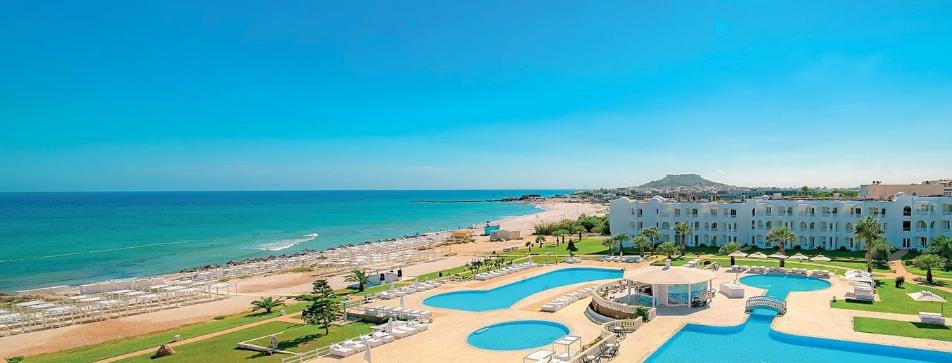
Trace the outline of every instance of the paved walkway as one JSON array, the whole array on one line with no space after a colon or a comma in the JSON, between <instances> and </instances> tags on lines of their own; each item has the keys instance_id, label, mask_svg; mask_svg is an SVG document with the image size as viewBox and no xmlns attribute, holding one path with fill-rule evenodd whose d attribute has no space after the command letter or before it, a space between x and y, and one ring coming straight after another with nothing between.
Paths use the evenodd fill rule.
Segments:
<instances>
[{"instance_id":1,"label":"paved walkway","mask_svg":"<svg viewBox=\"0 0 952 363\"><path fill-rule=\"evenodd\" d=\"M922 285L914 281L915 278L922 277L907 271L901 259L909 250L902 249L893 253L889 258L889 265L891 270L895 271L895 276L904 276L908 283ZM952 292L952 287L948 286L930 286L928 287L948 292Z\"/></svg>"},{"instance_id":2,"label":"paved walkway","mask_svg":"<svg viewBox=\"0 0 952 363\"><path fill-rule=\"evenodd\" d=\"M243 325L207 334L185 339L175 342L166 344L166 346L173 348L182 345L198 342L239 331L277 321L290 322L298 323L290 318L302 314L299 312L296 313L290 314ZM145 349L121 355L98 361L96 363L104 363L115 362L130 358L148 354L154 354L159 347L152 347L154 348Z\"/></svg>"}]
</instances>

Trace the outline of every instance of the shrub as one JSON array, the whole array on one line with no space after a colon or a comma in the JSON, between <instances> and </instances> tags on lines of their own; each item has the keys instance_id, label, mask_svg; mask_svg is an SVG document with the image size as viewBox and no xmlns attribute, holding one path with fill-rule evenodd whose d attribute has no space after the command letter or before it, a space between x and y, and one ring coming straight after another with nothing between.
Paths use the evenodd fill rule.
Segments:
<instances>
[{"instance_id":1,"label":"shrub","mask_svg":"<svg viewBox=\"0 0 952 363\"><path fill-rule=\"evenodd\" d=\"M836 250L841 251L847 251L847 248L845 246L841 246Z\"/></svg>"},{"instance_id":2,"label":"shrub","mask_svg":"<svg viewBox=\"0 0 952 363\"><path fill-rule=\"evenodd\" d=\"M219 315L212 318L215 320L222 320L226 318L226 317L222 315Z\"/></svg>"},{"instance_id":3,"label":"shrub","mask_svg":"<svg viewBox=\"0 0 952 363\"><path fill-rule=\"evenodd\" d=\"M898 288L902 288L905 281L905 280L904 276L897 276L895 279L895 287Z\"/></svg>"}]
</instances>

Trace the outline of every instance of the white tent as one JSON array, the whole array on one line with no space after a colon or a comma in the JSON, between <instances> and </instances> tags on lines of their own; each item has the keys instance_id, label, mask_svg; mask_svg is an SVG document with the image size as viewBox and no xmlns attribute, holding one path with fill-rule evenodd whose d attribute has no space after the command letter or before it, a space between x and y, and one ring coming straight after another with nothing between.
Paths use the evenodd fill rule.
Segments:
<instances>
[{"instance_id":1,"label":"white tent","mask_svg":"<svg viewBox=\"0 0 952 363\"><path fill-rule=\"evenodd\" d=\"M811 261L815 261L826 262L831 261L831 259L822 255L818 255L811 258L810 259Z\"/></svg>"},{"instance_id":2,"label":"white tent","mask_svg":"<svg viewBox=\"0 0 952 363\"><path fill-rule=\"evenodd\" d=\"M919 292L911 293L906 294L911 297L914 301L921 302L937 302L942 304L941 307L942 315L944 315L944 305L947 301L940 296L929 291L924 290Z\"/></svg>"}]
</instances>

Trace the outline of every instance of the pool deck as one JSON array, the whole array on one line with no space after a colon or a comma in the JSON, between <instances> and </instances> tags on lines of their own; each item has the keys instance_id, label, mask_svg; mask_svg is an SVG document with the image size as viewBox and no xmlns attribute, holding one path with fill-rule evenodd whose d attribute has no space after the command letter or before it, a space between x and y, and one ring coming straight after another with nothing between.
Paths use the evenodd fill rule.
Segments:
<instances>
[{"instance_id":1,"label":"pool deck","mask_svg":"<svg viewBox=\"0 0 952 363\"><path fill-rule=\"evenodd\" d=\"M570 328L571 334L581 336L584 344L590 342L600 335L601 327L587 319L584 315L589 299L580 300L555 313L539 312L539 306L566 293L585 287L602 285L606 280L579 283L552 289L532 295L505 309L482 312L469 312L429 307L422 304L422 300L433 295L448 292L475 289L489 289L558 269L577 267L626 268L626 275L647 264L626 264L595 262L585 262L573 265L563 264L535 268L487 281L469 281L407 296L405 302L406 307L433 311L433 321L427 331L372 349L373 362L521 362L523 357L539 348L515 351L489 351L470 346L465 339L473 331L484 326L505 321L535 319L559 322ZM917 320L918 316L859 311L830 308L829 300L833 295L842 298L851 286L842 278L832 277L830 289L807 292L792 292L788 297L788 314L775 319L772 326L779 331L793 334L952 352L952 342L853 332L852 327L853 316L865 316L908 321ZM691 323L719 326L741 325L748 317L744 312L745 299L730 299L721 294L716 294L709 308L700 309L682 308L659 309L658 317L631 334L622 342L616 362L641 362L649 356L686 324ZM364 362L364 353L341 359L329 357L317 360L321 362ZM734 281L737 275L721 270L713 282L715 287L722 282ZM763 290L745 285L745 297L763 294ZM370 305L393 305L399 301L391 300Z\"/></svg>"}]
</instances>

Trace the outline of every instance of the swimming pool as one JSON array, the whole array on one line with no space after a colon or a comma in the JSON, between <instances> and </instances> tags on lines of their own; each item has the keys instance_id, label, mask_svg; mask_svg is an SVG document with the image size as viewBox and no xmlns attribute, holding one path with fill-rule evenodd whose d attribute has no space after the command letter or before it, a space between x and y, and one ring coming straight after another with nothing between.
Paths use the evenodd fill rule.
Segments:
<instances>
[{"instance_id":1,"label":"swimming pool","mask_svg":"<svg viewBox=\"0 0 952 363\"><path fill-rule=\"evenodd\" d=\"M499 323L487 326L475 331L468 336L467 342L476 347L491 350L517 350L533 348L550 344L561 337L569 334L569 329L564 325L555 322L540 320L523 320Z\"/></svg>"},{"instance_id":2,"label":"swimming pool","mask_svg":"<svg viewBox=\"0 0 952 363\"><path fill-rule=\"evenodd\" d=\"M744 324L731 327L716 327L689 323L646 360L651 363L672 362L879 362L889 363L912 362L952 362L952 353L809 337L787 334L772 330L769 326L776 315L771 311L757 309L753 312ZM809 277L767 274L743 277L740 281L748 285L768 289L767 295L782 298L792 291L809 291L823 289L830 286L829 282Z\"/></svg>"},{"instance_id":3,"label":"swimming pool","mask_svg":"<svg viewBox=\"0 0 952 363\"><path fill-rule=\"evenodd\" d=\"M567 268L553 271L498 287L490 290L471 290L438 294L425 299L422 303L428 306L468 311L483 311L507 308L526 297L548 289L582 282L607 279L617 279L623 277L623 271L616 269L588 268Z\"/></svg>"}]
</instances>

